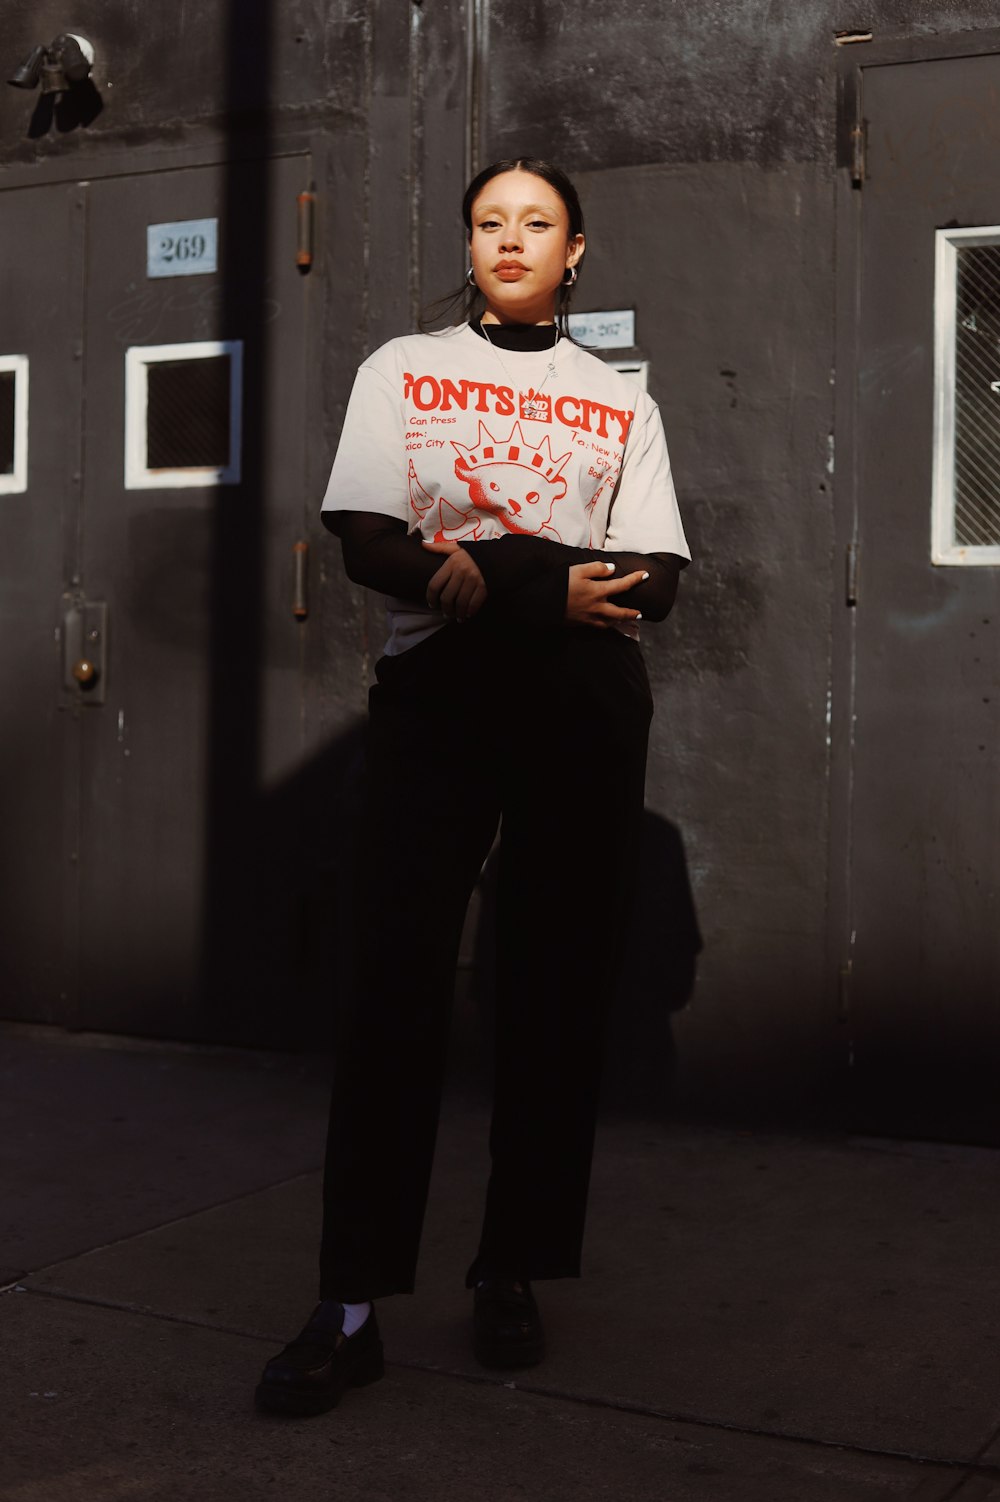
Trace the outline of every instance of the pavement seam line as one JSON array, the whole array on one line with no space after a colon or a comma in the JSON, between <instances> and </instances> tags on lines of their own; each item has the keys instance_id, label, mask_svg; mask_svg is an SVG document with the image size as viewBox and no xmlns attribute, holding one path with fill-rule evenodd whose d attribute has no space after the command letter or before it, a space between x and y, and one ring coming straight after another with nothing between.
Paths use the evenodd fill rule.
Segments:
<instances>
[{"instance_id":1,"label":"pavement seam line","mask_svg":"<svg viewBox=\"0 0 1000 1502\"><path fill-rule=\"evenodd\" d=\"M680 1411L669 1411L635 1402L590 1397L583 1394L471 1373L458 1372L421 1362L386 1358L386 1366L473 1385L502 1388L526 1395L716 1431L816 1447L879 1459L897 1460L962 1472L958 1485L973 1475L995 1476L1000 1473L1000 1463L928 1455L918 1452L883 1448L714 1419ZM64 1290L37 1288L17 1283L9 1291L89 1306L216 1332L270 1344L281 1344L281 1337L179 1315L129 1303ZM996 1437L992 1434L976 1454L983 1455Z\"/></svg>"},{"instance_id":2,"label":"pavement seam line","mask_svg":"<svg viewBox=\"0 0 1000 1502\"><path fill-rule=\"evenodd\" d=\"M177 1226L218 1209L234 1205L257 1194L263 1193L303 1180L321 1172L323 1167L319 1165L301 1171L297 1173L211 1203L164 1221L120 1237L108 1243L96 1244L36 1268L27 1269L11 1284L3 1285L11 1288L22 1278L36 1276L83 1257L125 1245L130 1242L159 1232L170 1227Z\"/></svg>"}]
</instances>

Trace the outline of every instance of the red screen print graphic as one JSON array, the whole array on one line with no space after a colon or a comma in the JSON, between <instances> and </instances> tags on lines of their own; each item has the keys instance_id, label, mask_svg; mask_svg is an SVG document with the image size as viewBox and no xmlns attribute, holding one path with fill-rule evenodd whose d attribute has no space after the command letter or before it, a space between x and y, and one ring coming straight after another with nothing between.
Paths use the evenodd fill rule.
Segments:
<instances>
[{"instance_id":1,"label":"red screen print graphic","mask_svg":"<svg viewBox=\"0 0 1000 1502\"><path fill-rule=\"evenodd\" d=\"M570 450L557 459L553 456L548 434L536 448L528 443L518 421L507 439L496 440L481 422L474 448L451 442L458 456L455 462L455 475L468 485L473 509L465 514L471 521L477 512L495 516L506 530L521 535L545 535L561 542L560 535L550 523L555 503L565 495L567 486L562 472L571 456Z\"/></svg>"},{"instance_id":2,"label":"red screen print graphic","mask_svg":"<svg viewBox=\"0 0 1000 1502\"><path fill-rule=\"evenodd\" d=\"M478 540L482 534L482 518L471 515L453 506L445 496L435 499L420 482L412 458L408 466L408 485L411 507L418 517L421 533L430 540L437 542L467 540Z\"/></svg>"},{"instance_id":3,"label":"red screen print graphic","mask_svg":"<svg viewBox=\"0 0 1000 1502\"><path fill-rule=\"evenodd\" d=\"M595 515L598 503L606 491L613 491L621 468L620 460L616 465L607 460L598 459L588 470L589 475L598 480L597 487L586 504L585 508L589 530L589 544L591 548L603 546L603 532L607 529L601 528L602 537L595 537Z\"/></svg>"},{"instance_id":4,"label":"red screen print graphic","mask_svg":"<svg viewBox=\"0 0 1000 1502\"><path fill-rule=\"evenodd\" d=\"M411 505L421 522L424 533L433 526L433 541L475 540L483 534L486 518L495 518L505 530L516 534L547 537L560 542L562 538L551 522L555 503L565 496L567 487L562 471L571 457L571 450L555 459L547 434L536 448L526 441L519 422L515 424L507 438L497 440L480 421L476 444L471 447L452 441L456 453L455 476L468 486L468 500L453 502L442 496L435 500L422 485L411 460L408 473Z\"/></svg>"}]
</instances>

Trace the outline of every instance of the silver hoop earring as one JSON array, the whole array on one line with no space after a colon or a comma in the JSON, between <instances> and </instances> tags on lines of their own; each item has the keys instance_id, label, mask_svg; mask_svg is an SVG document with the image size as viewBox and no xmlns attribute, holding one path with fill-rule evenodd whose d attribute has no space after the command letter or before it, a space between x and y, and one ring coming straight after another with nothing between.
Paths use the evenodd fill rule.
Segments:
<instances>
[{"instance_id":1,"label":"silver hoop earring","mask_svg":"<svg viewBox=\"0 0 1000 1502\"><path fill-rule=\"evenodd\" d=\"M466 285L471 289L477 288L474 269L471 265L466 274L465 279Z\"/></svg>"},{"instance_id":2,"label":"silver hoop earring","mask_svg":"<svg viewBox=\"0 0 1000 1502\"><path fill-rule=\"evenodd\" d=\"M578 272L576 266L572 266L566 268L562 281L562 285L566 287L571 287L577 282Z\"/></svg>"}]
</instances>

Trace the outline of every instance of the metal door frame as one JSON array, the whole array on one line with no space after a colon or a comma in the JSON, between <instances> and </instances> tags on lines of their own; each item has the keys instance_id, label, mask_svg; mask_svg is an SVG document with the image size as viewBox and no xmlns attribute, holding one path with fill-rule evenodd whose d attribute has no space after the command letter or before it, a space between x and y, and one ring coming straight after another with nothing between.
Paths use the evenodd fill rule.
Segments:
<instances>
[{"instance_id":1,"label":"metal door frame","mask_svg":"<svg viewBox=\"0 0 1000 1502\"><path fill-rule=\"evenodd\" d=\"M826 975L830 998L850 1043L851 923L853 882L852 820L854 795L857 616L852 604L864 601L864 560L855 555L859 514L858 465L858 390L865 134L864 75L868 68L1000 54L1000 27L978 31L925 37L900 37L854 43L839 48L837 79L837 143L835 200L834 515L833 629L831 642L830 817Z\"/></svg>"}]
</instances>

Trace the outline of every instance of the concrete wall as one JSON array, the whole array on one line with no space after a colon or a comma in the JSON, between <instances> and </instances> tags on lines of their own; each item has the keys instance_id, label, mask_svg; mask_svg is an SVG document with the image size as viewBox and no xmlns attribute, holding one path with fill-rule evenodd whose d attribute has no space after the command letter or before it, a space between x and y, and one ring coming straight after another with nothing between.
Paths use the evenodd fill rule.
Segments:
<instances>
[{"instance_id":1,"label":"concrete wall","mask_svg":"<svg viewBox=\"0 0 1000 1502\"><path fill-rule=\"evenodd\" d=\"M31 46L68 27L87 33L99 49L95 80L104 107L88 125L31 123L32 96L0 89L0 169L115 152L150 167L175 146L318 129L328 133L322 255L325 333L338 354L324 374L324 435L313 464L318 477L328 462L346 395L345 372L366 349L408 326L421 302L453 284L464 263L457 208L465 171L467 124L482 160L524 151L551 157L580 179L591 238L578 307L636 306L639 352L651 361L651 390L662 406L695 560L673 619L648 633L648 658L660 706L650 758L649 807L680 830L705 945L694 1003L676 1021L679 1096L714 1111L772 1109L801 1116L834 1108L847 1051L836 1003L837 940L828 945L829 820L831 639L842 604L842 560L833 553L834 152L836 31L872 30L879 38L994 26L994 6L869 1L863 12L820 0L641 0L611 9L592 0L490 0L489 8L460 0L249 0L229 10L217 0L174 7L78 0L70 13L56 0L1 0L6 73ZM358 714L380 629L377 606L346 584L329 561L312 661L331 735ZM669 913L645 932L651 955L672 950ZM477 97L466 72L468 31L478 21Z\"/></svg>"},{"instance_id":2,"label":"concrete wall","mask_svg":"<svg viewBox=\"0 0 1000 1502\"><path fill-rule=\"evenodd\" d=\"M670 622L647 632L647 653L658 698L648 789L649 804L681 830L705 946L694 1001L675 1021L678 1094L693 1106L838 1115L843 1106L849 1040L837 1014L841 935L828 933L830 763L831 665L831 633L842 625L844 560L833 553L836 32L873 31L875 38L916 37L996 25L990 4L821 3L817 0L642 1L610 11L596 0L537 5L491 0L485 158L527 150L550 156L582 180L591 244L577 302L583 307L636 306L639 351L651 361L651 390L661 405L695 559Z\"/></svg>"}]
</instances>

